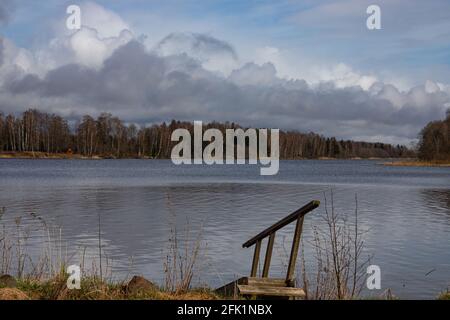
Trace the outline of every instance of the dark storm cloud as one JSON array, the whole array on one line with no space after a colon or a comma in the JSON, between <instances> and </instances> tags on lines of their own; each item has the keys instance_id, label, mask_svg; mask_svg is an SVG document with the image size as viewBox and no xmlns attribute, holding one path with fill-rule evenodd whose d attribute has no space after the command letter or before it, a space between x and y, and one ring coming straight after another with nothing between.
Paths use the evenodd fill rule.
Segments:
<instances>
[{"instance_id":1,"label":"dark storm cloud","mask_svg":"<svg viewBox=\"0 0 450 320\"><path fill-rule=\"evenodd\" d=\"M204 54L208 56L216 54L227 54L234 59L237 60L237 54L232 46L228 43L215 38L205 34L193 33L171 33L160 41L157 46L157 50L165 50L163 49L172 50L176 50L177 44L182 44L183 46L182 51L190 51L185 53L190 53L195 52Z\"/></svg>"},{"instance_id":2,"label":"dark storm cloud","mask_svg":"<svg viewBox=\"0 0 450 320\"><path fill-rule=\"evenodd\" d=\"M272 65L259 66L252 64L246 65L232 74L228 79L202 69L199 63L185 55L163 57L147 51L139 42L132 41L115 51L98 71L74 64L64 66L48 72L43 79L33 75L20 76L8 82L5 88L9 94L16 96L26 96L28 100L44 109L77 115L109 111L128 121L136 121L141 123L174 119L184 120L223 121L234 121L250 126L262 126L309 131L346 138L361 137L374 137L378 140L389 139L400 141L415 138L420 129L426 122L441 117L444 112L444 104L450 102L448 94L443 92L427 93L422 86L402 94L383 84L377 84L378 92L365 91L358 87L338 89L330 82L311 89L303 80L288 81L278 78ZM405 101L400 108L385 97L392 92L397 93ZM48 105L50 101L58 101L57 105Z\"/></svg>"}]
</instances>

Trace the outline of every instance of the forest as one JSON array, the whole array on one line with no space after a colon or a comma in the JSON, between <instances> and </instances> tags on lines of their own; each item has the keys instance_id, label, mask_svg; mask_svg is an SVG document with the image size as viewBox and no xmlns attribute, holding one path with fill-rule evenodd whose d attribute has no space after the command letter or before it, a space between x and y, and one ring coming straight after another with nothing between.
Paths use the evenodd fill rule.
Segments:
<instances>
[{"instance_id":1,"label":"forest","mask_svg":"<svg viewBox=\"0 0 450 320\"><path fill-rule=\"evenodd\" d=\"M192 134L193 128L193 122L182 122L173 120L169 123L154 124L146 126L126 122L108 113L103 113L96 118L86 115L75 121L69 121L58 115L45 113L31 109L18 116L12 114L6 115L0 112L0 152L33 152L78 154L88 157L98 156L110 158L142 158L165 159L170 158L172 148L177 142L171 142L171 134L175 129L182 128L188 129ZM298 131L280 131L280 159L349 158L394 158L411 157L416 154L405 146L344 140L329 138L313 133L302 133ZM238 124L227 122L213 122L204 125L205 129L214 128L221 130L223 134L226 129L232 129L241 128ZM435 147L442 149L440 141ZM447 117L446 127L447 133L449 120Z\"/></svg>"},{"instance_id":2,"label":"forest","mask_svg":"<svg viewBox=\"0 0 450 320\"><path fill-rule=\"evenodd\" d=\"M446 114L446 118L441 121L433 121L427 124L422 130L420 134L420 141L418 147L418 156L421 160L432 161L450 161L450 108Z\"/></svg>"}]
</instances>

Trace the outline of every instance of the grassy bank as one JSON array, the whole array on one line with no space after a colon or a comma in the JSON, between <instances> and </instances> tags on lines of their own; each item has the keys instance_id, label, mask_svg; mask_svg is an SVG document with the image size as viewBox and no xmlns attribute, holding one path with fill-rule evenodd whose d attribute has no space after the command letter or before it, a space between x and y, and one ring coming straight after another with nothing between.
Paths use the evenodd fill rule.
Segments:
<instances>
[{"instance_id":1,"label":"grassy bank","mask_svg":"<svg viewBox=\"0 0 450 320\"><path fill-rule=\"evenodd\" d=\"M96 277L90 277L82 279L80 289L69 290L67 287L67 278L64 274L48 280L40 280L29 278L19 279L8 286L0 286L0 300L214 300L220 298L214 292L206 288L195 288L182 292L171 292L155 285L141 277L135 277L140 280L137 283L132 280L128 282L113 282L103 281Z\"/></svg>"},{"instance_id":2,"label":"grassy bank","mask_svg":"<svg viewBox=\"0 0 450 320\"><path fill-rule=\"evenodd\" d=\"M397 166L402 167L400 166L411 167L450 167L450 162L448 161L428 161L412 160L404 161L398 160L400 161L383 162L382 164L386 166Z\"/></svg>"},{"instance_id":3,"label":"grassy bank","mask_svg":"<svg viewBox=\"0 0 450 320\"><path fill-rule=\"evenodd\" d=\"M438 298L440 300L449 300L450 302L450 292L444 292L446 293L442 293Z\"/></svg>"},{"instance_id":4,"label":"grassy bank","mask_svg":"<svg viewBox=\"0 0 450 320\"><path fill-rule=\"evenodd\" d=\"M144 278L136 277L144 281L144 285L140 282L136 285L132 286L133 280L126 282L113 282L103 281L96 277L90 277L82 279L80 289L69 290L67 287L67 278L64 274L45 281L28 278L16 280L13 285L7 286L0 284L0 300L48 300L52 301L63 300L222 300L237 299L230 297L224 297L217 294L212 289L206 288L194 288L181 292L172 292L153 284ZM362 297L355 297L349 299L351 300L397 300L400 298L393 295L390 290L386 290L384 293L378 296ZM450 300L450 292L445 292L435 296L437 300Z\"/></svg>"}]
</instances>

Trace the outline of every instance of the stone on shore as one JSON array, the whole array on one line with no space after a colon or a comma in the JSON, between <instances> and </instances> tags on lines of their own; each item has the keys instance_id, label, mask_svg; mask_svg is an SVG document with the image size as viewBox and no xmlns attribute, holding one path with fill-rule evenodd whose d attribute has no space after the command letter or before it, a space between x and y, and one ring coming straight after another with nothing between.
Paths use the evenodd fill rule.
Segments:
<instances>
[{"instance_id":1,"label":"stone on shore","mask_svg":"<svg viewBox=\"0 0 450 320\"><path fill-rule=\"evenodd\" d=\"M124 288L127 293L136 294L134 293L149 291L153 291L157 289L157 286L150 281L140 276L134 276L128 283Z\"/></svg>"},{"instance_id":2,"label":"stone on shore","mask_svg":"<svg viewBox=\"0 0 450 320\"><path fill-rule=\"evenodd\" d=\"M0 278L0 288L14 288L17 286L17 282L14 277L13 277L9 275L1 275Z\"/></svg>"}]
</instances>

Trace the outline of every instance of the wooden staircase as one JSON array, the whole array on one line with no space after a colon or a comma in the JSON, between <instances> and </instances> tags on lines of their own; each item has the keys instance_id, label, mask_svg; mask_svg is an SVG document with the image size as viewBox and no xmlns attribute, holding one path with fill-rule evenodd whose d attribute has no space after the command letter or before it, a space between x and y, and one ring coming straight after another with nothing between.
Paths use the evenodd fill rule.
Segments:
<instances>
[{"instance_id":1,"label":"wooden staircase","mask_svg":"<svg viewBox=\"0 0 450 320\"><path fill-rule=\"evenodd\" d=\"M267 278L247 277L243 282L247 284L242 284L237 286L240 294L245 295L263 297L287 297L304 298L305 294L303 289L292 287L287 286L285 279L275 278Z\"/></svg>"},{"instance_id":2,"label":"wooden staircase","mask_svg":"<svg viewBox=\"0 0 450 320\"><path fill-rule=\"evenodd\" d=\"M305 296L303 289L289 286L284 278L272 278L250 277L243 277L220 288L216 289L216 292L222 296L227 297L234 297L243 296L247 297L272 298L278 297L283 298L304 298Z\"/></svg>"},{"instance_id":3,"label":"wooden staircase","mask_svg":"<svg viewBox=\"0 0 450 320\"><path fill-rule=\"evenodd\" d=\"M303 224L304 216L316 208L320 205L320 201L312 201L296 211L273 225L243 244L244 249L255 245L255 248L250 277L243 277L224 286L217 289L216 292L221 295L227 297L236 297L239 295L247 297L268 298L286 298L293 299L306 297L303 289L299 288L295 288L295 281L294 276L296 263L300 242ZM286 278L269 278L269 271L276 232L280 229L296 220L296 225ZM269 236L261 278L256 276L258 267L262 240Z\"/></svg>"}]
</instances>

